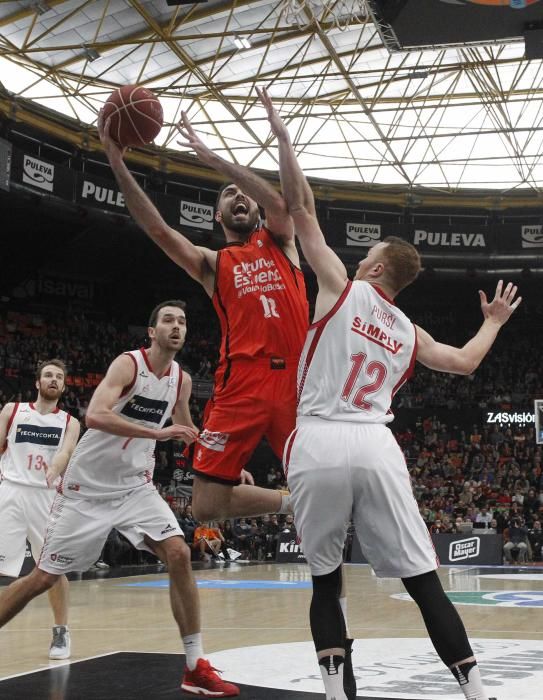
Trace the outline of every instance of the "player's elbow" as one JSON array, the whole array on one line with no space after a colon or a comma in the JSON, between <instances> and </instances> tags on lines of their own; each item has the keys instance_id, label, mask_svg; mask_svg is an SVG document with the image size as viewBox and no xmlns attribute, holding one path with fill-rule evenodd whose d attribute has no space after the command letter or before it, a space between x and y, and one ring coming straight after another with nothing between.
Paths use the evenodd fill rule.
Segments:
<instances>
[{"instance_id":1,"label":"player's elbow","mask_svg":"<svg viewBox=\"0 0 543 700\"><path fill-rule=\"evenodd\" d=\"M474 373L479 366L480 362L470 357L466 357L461 359L455 372L457 374L464 376L468 376Z\"/></svg>"},{"instance_id":2,"label":"player's elbow","mask_svg":"<svg viewBox=\"0 0 543 700\"><path fill-rule=\"evenodd\" d=\"M100 417L97 411L88 410L86 414L85 419L86 427L90 429L90 428L95 429L99 429L103 426L103 422Z\"/></svg>"}]
</instances>

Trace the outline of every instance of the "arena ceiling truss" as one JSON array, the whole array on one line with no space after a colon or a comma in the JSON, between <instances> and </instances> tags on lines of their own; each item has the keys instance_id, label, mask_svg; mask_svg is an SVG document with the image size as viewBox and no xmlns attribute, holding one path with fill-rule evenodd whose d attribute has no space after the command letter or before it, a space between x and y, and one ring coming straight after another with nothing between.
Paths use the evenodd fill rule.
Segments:
<instances>
[{"instance_id":1,"label":"arena ceiling truss","mask_svg":"<svg viewBox=\"0 0 543 700\"><path fill-rule=\"evenodd\" d=\"M7 91L17 97L30 99L84 125L94 125L100 108L114 86L138 82L156 91L163 104L167 123L156 143L158 148L181 150L175 125L184 109L209 145L230 160L264 169L277 170L277 151L254 86L267 86L290 129L303 168L308 176L370 185L419 186L447 193L464 188L488 188L504 194L521 187L539 191L543 184L543 66L540 60L526 61L523 42L389 53L362 0L219 0L169 7L164 0L38 0L0 3L0 80Z\"/></svg>"}]
</instances>

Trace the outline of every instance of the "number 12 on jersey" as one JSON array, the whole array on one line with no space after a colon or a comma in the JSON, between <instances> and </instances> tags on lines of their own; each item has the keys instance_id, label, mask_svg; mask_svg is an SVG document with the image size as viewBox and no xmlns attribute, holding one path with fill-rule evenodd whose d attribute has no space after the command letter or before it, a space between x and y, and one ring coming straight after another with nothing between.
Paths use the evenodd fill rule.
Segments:
<instances>
[{"instance_id":1,"label":"number 12 on jersey","mask_svg":"<svg viewBox=\"0 0 543 700\"><path fill-rule=\"evenodd\" d=\"M378 361L371 361L365 365L367 357L365 353L361 352L351 355L352 367L342 390L341 397L343 401L347 402L351 399L351 395L355 392L351 401L352 405L359 409L368 411L372 409L372 404L365 398L370 394L377 392L383 384L387 375L387 367ZM359 376L363 370L367 378L374 380L366 384L356 387Z\"/></svg>"}]
</instances>

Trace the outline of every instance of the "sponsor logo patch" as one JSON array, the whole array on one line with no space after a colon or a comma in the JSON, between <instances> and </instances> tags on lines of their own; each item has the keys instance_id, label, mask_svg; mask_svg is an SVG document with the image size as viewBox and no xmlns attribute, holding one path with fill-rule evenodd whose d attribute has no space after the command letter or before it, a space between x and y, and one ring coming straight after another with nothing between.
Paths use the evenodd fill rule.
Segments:
<instances>
[{"instance_id":1,"label":"sponsor logo patch","mask_svg":"<svg viewBox=\"0 0 543 700\"><path fill-rule=\"evenodd\" d=\"M394 355L398 353L403 347L403 343L395 339L376 324L367 321L357 316L352 321L351 331L366 338L390 352Z\"/></svg>"},{"instance_id":2,"label":"sponsor logo patch","mask_svg":"<svg viewBox=\"0 0 543 700\"><path fill-rule=\"evenodd\" d=\"M52 553L49 557L51 561L56 563L57 565L64 566L69 566L74 561L74 557L70 557L60 554L56 553Z\"/></svg>"},{"instance_id":3,"label":"sponsor logo patch","mask_svg":"<svg viewBox=\"0 0 543 700\"><path fill-rule=\"evenodd\" d=\"M126 404L121 411L121 414L128 417L157 424L160 424L168 408L168 402L159 400L152 399L139 395L134 395Z\"/></svg>"},{"instance_id":4,"label":"sponsor logo patch","mask_svg":"<svg viewBox=\"0 0 543 700\"><path fill-rule=\"evenodd\" d=\"M45 162L29 155L24 155L23 162L23 173L22 178L23 182L44 190L51 192L53 191L54 171L54 165Z\"/></svg>"},{"instance_id":5,"label":"sponsor logo patch","mask_svg":"<svg viewBox=\"0 0 543 700\"><path fill-rule=\"evenodd\" d=\"M46 427L29 424L18 425L15 434L15 443L31 443L45 446L58 447L62 433L62 429L58 427Z\"/></svg>"},{"instance_id":6,"label":"sponsor logo patch","mask_svg":"<svg viewBox=\"0 0 543 700\"><path fill-rule=\"evenodd\" d=\"M274 260L262 257L255 260L236 264L233 268L234 282L234 286L238 291L238 299L247 294L256 292L263 293L275 291L281 291L285 289L285 285Z\"/></svg>"},{"instance_id":7,"label":"sponsor logo patch","mask_svg":"<svg viewBox=\"0 0 543 700\"><path fill-rule=\"evenodd\" d=\"M204 429L201 433L198 439L198 443L211 450L219 452L223 452L231 434L214 431L209 431L208 429ZM201 457L197 458L201 460Z\"/></svg>"},{"instance_id":8,"label":"sponsor logo patch","mask_svg":"<svg viewBox=\"0 0 543 700\"><path fill-rule=\"evenodd\" d=\"M167 524L167 526L162 530L160 534L162 535L167 534L167 533L176 531L176 528L171 525L172 524Z\"/></svg>"}]
</instances>

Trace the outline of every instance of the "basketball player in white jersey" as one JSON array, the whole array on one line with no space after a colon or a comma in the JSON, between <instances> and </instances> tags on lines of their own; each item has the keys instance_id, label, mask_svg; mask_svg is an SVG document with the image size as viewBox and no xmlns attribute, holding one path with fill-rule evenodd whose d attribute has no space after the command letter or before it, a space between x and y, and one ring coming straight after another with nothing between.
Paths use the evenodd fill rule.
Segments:
<instances>
[{"instance_id":1,"label":"basketball player in white jersey","mask_svg":"<svg viewBox=\"0 0 543 700\"><path fill-rule=\"evenodd\" d=\"M76 445L80 432L79 422L57 406L65 387L66 367L60 359L51 359L39 364L36 374L37 399L32 403L7 403L0 413L0 448L3 452L0 461L1 482L0 487L0 575L18 578L25 556L27 538L30 544L33 557L37 562L43 544L48 519L55 495L55 488L58 482L52 479L52 474L59 473L65 469ZM67 659L70 655L70 637L68 627L68 581L63 574L48 592L54 619L53 636L49 652L50 659Z\"/></svg>"},{"instance_id":2,"label":"basketball player in white jersey","mask_svg":"<svg viewBox=\"0 0 543 700\"><path fill-rule=\"evenodd\" d=\"M345 651L345 624L339 603L342 555L347 525L352 517L362 548L378 577L399 577L421 610L429 635L440 657L453 673L468 700L489 700L459 614L444 593L436 571L438 563L429 534L417 508L403 454L386 424L392 420L391 399L411 374L416 360L434 370L467 375L472 374L490 349L500 329L520 303L515 285L498 283L494 299L489 303L483 291L480 298L484 321L476 335L460 349L437 342L426 332L411 323L394 302L395 296L416 278L420 269L420 257L413 245L392 236L372 247L359 265L353 282L348 280L346 268L326 242L316 217L313 195L297 162L286 128L276 113L265 90L260 94L279 145L282 188L306 259L316 274L319 288L313 319L298 367L298 424L286 443L284 457L298 531L313 577L313 597L309 619L328 699L342 700L356 698L356 685L343 678Z\"/></svg>"},{"instance_id":3,"label":"basketball player in white jersey","mask_svg":"<svg viewBox=\"0 0 543 700\"><path fill-rule=\"evenodd\" d=\"M55 584L59 577L68 571L85 571L97 560L110 531L115 528L137 548L151 551L168 565L172 611L184 643L186 658L186 668L181 688L190 694L214 697L233 697L240 694L237 687L222 680L203 656L198 594L191 567L190 552L174 514L152 484L155 440L179 439L191 444L196 438L197 432L190 415L191 378L173 359L183 346L186 333L185 302L174 300L161 303L151 313L148 330L151 343L149 351L143 348L122 354L113 361L89 403L86 420L89 429L81 439L65 471L49 518L45 542L36 568L26 577L10 585L0 596L0 626L4 625L32 599ZM162 427L171 415L174 424Z\"/></svg>"}]
</instances>

